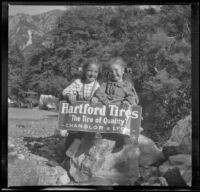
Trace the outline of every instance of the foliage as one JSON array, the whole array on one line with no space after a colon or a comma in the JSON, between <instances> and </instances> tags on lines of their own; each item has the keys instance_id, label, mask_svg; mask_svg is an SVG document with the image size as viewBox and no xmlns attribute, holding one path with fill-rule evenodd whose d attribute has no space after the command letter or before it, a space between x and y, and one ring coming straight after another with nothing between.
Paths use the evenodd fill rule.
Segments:
<instances>
[{"instance_id":1,"label":"foliage","mask_svg":"<svg viewBox=\"0 0 200 192\"><path fill-rule=\"evenodd\" d=\"M13 97L14 95L16 99L20 94L23 88L23 74L24 60L23 56L21 52L17 46L16 44L12 49L9 50L8 65L8 96Z\"/></svg>"},{"instance_id":2,"label":"foliage","mask_svg":"<svg viewBox=\"0 0 200 192\"><path fill-rule=\"evenodd\" d=\"M103 65L106 65L108 58L115 56L122 56L125 61L132 72L126 75L133 83L139 95L140 100L140 104L143 108L143 114L144 120L142 123L146 134L158 142L160 139L159 134L166 138L177 121L187 115L191 110L191 48L190 37L191 33L190 12L190 5L164 5L158 10L151 8L144 11L137 6L73 6L60 18L55 28L50 34L53 42L53 46L35 52L25 68L25 72L23 77L24 87L28 87L40 93L51 94L60 97L63 89L72 79L78 75L78 68L90 57L95 56L100 59ZM21 83L15 83L20 87ZM106 73L103 73L103 80ZM11 79L10 84L14 83ZM9 62L12 63L12 57ZM18 78L18 75L12 78Z\"/></svg>"}]
</instances>

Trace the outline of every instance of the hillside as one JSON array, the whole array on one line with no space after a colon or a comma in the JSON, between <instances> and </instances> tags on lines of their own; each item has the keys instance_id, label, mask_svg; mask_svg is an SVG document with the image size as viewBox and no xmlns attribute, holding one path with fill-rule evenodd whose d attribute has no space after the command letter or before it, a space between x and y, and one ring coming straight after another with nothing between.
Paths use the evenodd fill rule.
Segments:
<instances>
[{"instance_id":1,"label":"hillside","mask_svg":"<svg viewBox=\"0 0 200 192\"><path fill-rule=\"evenodd\" d=\"M47 47L51 43L49 38L46 38L48 33L56 27L59 18L63 13L65 11L57 10L54 10L40 14L34 15L33 16L26 14L17 14L14 16L10 16L9 19L9 49L10 49L16 44L22 52L26 60L31 54L32 50L36 49L38 47L43 46Z\"/></svg>"}]
</instances>

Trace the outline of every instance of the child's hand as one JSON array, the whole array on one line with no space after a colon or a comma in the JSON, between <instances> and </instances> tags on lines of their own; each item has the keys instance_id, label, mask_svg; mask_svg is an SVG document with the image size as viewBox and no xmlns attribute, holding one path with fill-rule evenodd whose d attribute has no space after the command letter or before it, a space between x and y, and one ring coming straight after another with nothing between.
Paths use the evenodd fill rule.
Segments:
<instances>
[{"instance_id":1,"label":"child's hand","mask_svg":"<svg viewBox=\"0 0 200 192\"><path fill-rule=\"evenodd\" d=\"M98 103L98 101L99 101L97 97L92 97L91 101L91 105L94 105Z\"/></svg>"},{"instance_id":2,"label":"child's hand","mask_svg":"<svg viewBox=\"0 0 200 192\"><path fill-rule=\"evenodd\" d=\"M121 105L123 108L127 109L131 106L130 105L128 101L123 101Z\"/></svg>"},{"instance_id":3,"label":"child's hand","mask_svg":"<svg viewBox=\"0 0 200 192\"><path fill-rule=\"evenodd\" d=\"M63 137L69 136L67 135L69 134L67 130L60 130L60 135Z\"/></svg>"},{"instance_id":4,"label":"child's hand","mask_svg":"<svg viewBox=\"0 0 200 192\"><path fill-rule=\"evenodd\" d=\"M70 94L69 94L67 95L66 96L67 100L68 98L69 103L73 104L74 102L75 104L76 100L74 96Z\"/></svg>"}]
</instances>

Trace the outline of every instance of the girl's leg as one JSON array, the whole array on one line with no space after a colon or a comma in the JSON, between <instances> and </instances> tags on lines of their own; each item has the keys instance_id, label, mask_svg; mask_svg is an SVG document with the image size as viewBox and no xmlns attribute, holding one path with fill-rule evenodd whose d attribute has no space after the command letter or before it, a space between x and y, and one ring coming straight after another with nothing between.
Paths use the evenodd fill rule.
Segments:
<instances>
[{"instance_id":1,"label":"girl's leg","mask_svg":"<svg viewBox=\"0 0 200 192\"><path fill-rule=\"evenodd\" d=\"M118 135L117 134L115 138L116 144L115 142L115 147L114 147L112 152L114 153L118 152L122 149L123 149L124 144L125 145L129 145L134 143L133 142L130 137L131 136L119 134Z\"/></svg>"},{"instance_id":2,"label":"girl's leg","mask_svg":"<svg viewBox=\"0 0 200 192\"><path fill-rule=\"evenodd\" d=\"M73 134L74 135L70 137L68 143L66 144L69 144L67 148L65 153L66 153L67 156L71 157L75 155L80 145L82 137L84 133L85 132L77 132Z\"/></svg>"},{"instance_id":3,"label":"girl's leg","mask_svg":"<svg viewBox=\"0 0 200 192\"><path fill-rule=\"evenodd\" d=\"M69 148L76 136L76 133L74 133L70 131L69 134L65 140L65 145L64 143L65 147L65 151Z\"/></svg>"},{"instance_id":4,"label":"girl's leg","mask_svg":"<svg viewBox=\"0 0 200 192\"><path fill-rule=\"evenodd\" d=\"M66 168L66 165L68 165L69 158L70 157L66 156L66 152L71 145L74 140L75 136L75 132L74 134L72 131L69 131L69 133L65 140L64 147L64 152L63 150L64 158L64 159L61 163L62 166Z\"/></svg>"},{"instance_id":5,"label":"girl's leg","mask_svg":"<svg viewBox=\"0 0 200 192\"><path fill-rule=\"evenodd\" d=\"M84 134L84 132L80 132L82 131L76 133L76 138L81 139L82 139L82 137Z\"/></svg>"},{"instance_id":6,"label":"girl's leg","mask_svg":"<svg viewBox=\"0 0 200 192\"><path fill-rule=\"evenodd\" d=\"M114 147L112 152L114 153L118 152L123 148L124 144L124 136L125 135L117 134L115 139L116 143L115 142L115 147Z\"/></svg>"}]
</instances>

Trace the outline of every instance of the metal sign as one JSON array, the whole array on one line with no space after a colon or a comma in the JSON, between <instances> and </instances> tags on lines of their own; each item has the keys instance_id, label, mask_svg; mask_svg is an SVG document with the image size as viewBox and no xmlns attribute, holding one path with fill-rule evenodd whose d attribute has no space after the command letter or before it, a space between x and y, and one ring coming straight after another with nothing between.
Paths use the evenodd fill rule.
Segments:
<instances>
[{"instance_id":1,"label":"metal sign","mask_svg":"<svg viewBox=\"0 0 200 192\"><path fill-rule=\"evenodd\" d=\"M59 129L74 131L94 132L105 133L116 133L128 135L134 135L139 136L139 130L141 122L142 106L135 106L128 108L130 109L125 109L116 105L112 104L108 105L103 105L99 103L93 106L88 102L77 102L73 104L69 104L68 102L64 101L60 101L59 110Z\"/></svg>"}]
</instances>

